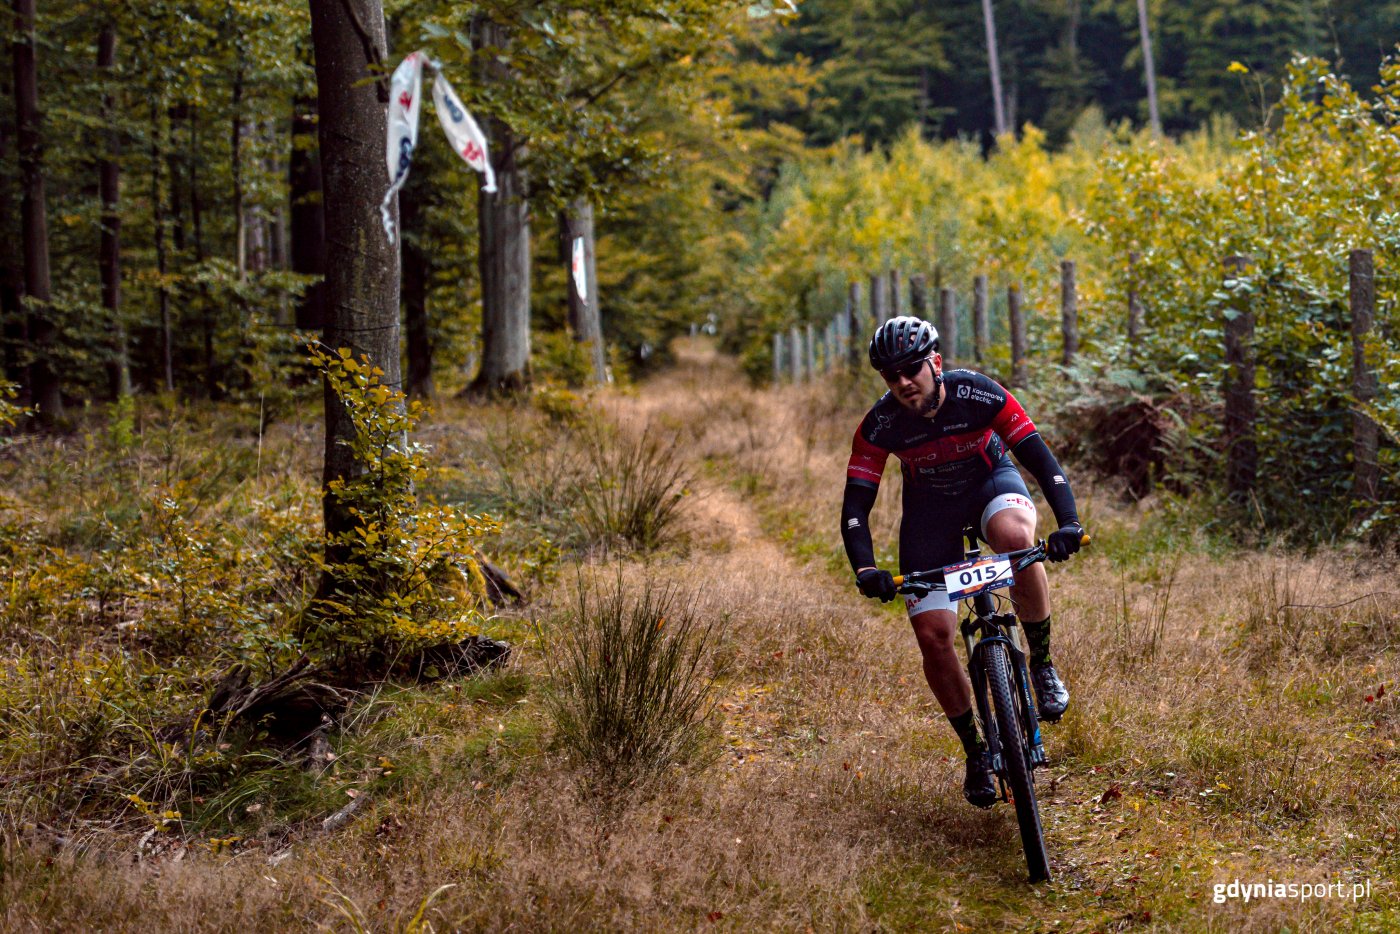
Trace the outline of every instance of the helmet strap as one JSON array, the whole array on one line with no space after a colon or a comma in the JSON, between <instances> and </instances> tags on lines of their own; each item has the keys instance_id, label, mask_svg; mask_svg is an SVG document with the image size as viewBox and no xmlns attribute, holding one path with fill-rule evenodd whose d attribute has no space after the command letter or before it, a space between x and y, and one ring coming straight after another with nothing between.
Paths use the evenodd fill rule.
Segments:
<instances>
[{"instance_id":1,"label":"helmet strap","mask_svg":"<svg viewBox=\"0 0 1400 934\"><path fill-rule=\"evenodd\" d=\"M942 387L944 382L944 375L934 367L931 355L926 361L934 376L933 392L929 403L925 403L925 409L921 414L925 417L932 417L941 406Z\"/></svg>"}]
</instances>

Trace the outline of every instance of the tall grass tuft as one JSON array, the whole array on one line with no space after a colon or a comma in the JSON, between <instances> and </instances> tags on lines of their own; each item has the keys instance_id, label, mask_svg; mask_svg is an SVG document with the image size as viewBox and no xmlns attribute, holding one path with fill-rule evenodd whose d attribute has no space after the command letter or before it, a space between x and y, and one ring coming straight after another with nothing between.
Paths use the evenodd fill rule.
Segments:
<instances>
[{"instance_id":1,"label":"tall grass tuft","mask_svg":"<svg viewBox=\"0 0 1400 934\"><path fill-rule=\"evenodd\" d=\"M640 551L651 551L668 541L675 534L680 503L693 479L680 450L677 436L662 438L649 425L638 436L622 431L598 430L589 437L586 447L588 470L579 492L578 516L580 524L593 540L607 544L623 542Z\"/></svg>"},{"instance_id":2,"label":"tall grass tuft","mask_svg":"<svg viewBox=\"0 0 1400 934\"><path fill-rule=\"evenodd\" d=\"M589 790L605 794L646 785L675 765L703 764L711 733L709 723L715 704L712 652L722 633L718 622L699 619L689 597L672 585L647 582L634 598L625 591L620 568L615 583L609 588L580 586L576 618L567 619L547 656L552 685L545 696L555 724L557 740L578 767Z\"/></svg>"}]
</instances>

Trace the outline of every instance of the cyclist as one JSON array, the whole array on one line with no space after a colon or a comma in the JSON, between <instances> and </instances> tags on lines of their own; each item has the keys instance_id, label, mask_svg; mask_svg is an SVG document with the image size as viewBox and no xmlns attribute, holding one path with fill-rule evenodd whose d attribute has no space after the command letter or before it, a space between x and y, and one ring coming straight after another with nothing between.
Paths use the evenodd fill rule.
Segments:
<instances>
[{"instance_id":1,"label":"cyclist","mask_svg":"<svg viewBox=\"0 0 1400 934\"><path fill-rule=\"evenodd\" d=\"M1072 492L1059 464L1016 399L990 377L961 368L943 372L937 330L918 317L898 316L880 325L869 345L870 364L880 372L890 390L866 414L853 438L841 517L844 544L862 595L888 602L898 594L891 573L877 567L868 521L888 455L892 453L902 462L903 492L898 561L902 573L934 569L963 559L962 529L974 522L984 540L998 553L1034 545L1037 514L1026 486L1008 451L1036 477L1060 527L1047 538L1048 559L1060 562L1079 550L1082 534ZM925 678L962 743L967 756L964 796L975 806L990 807L998 797L985 747L975 723L970 685L955 653L956 610L942 585L924 597L906 597L906 606L922 655ZM1009 593L1026 634L1040 718L1053 723L1063 715L1070 696L1050 657L1050 603L1043 565L1037 563L1019 574Z\"/></svg>"}]
</instances>

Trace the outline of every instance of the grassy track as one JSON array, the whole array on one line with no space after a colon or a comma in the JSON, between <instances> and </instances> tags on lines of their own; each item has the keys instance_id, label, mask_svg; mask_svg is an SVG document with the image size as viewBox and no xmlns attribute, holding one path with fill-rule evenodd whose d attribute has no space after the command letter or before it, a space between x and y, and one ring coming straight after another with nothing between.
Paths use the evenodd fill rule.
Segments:
<instances>
[{"instance_id":1,"label":"grassy track","mask_svg":"<svg viewBox=\"0 0 1400 934\"><path fill-rule=\"evenodd\" d=\"M1281 608L1285 604L1335 604L1389 588L1393 567L1376 568L1359 552L1309 556L1231 551L1081 486L1093 552L1052 571L1057 656L1075 697L1069 715L1045 733L1053 767L1039 775L1055 883L1029 888L1010 807L979 813L961 801L958 745L921 677L916 649L903 614L858 597L841 562L835 531L844 459L860 406L827 389L747 390L728 362L693 346L682 367L632 393L605 397L607 413L626 430L649 423L676 434L700 476L685 508L689 548L623 566L626 580L671 579L689 590L704 614L725 618L721 759L704 772L677 772L656 797L606 809L578 801L569 769L552 749L537 689L543 666L529 645L512 671L470 684L404 692L385 721L357 742L380 743L399 773L348 828L211 855L192 845L134 862L130 842L51 852L12 838L0 880L0 920L7 929L278 930L319 925L344 930L411 930L417 912L437 930L1172 930L1389 930L1399 925L1400 823L1393 597L1367 598L1334 610ZM1215 884L1242 881L1371 884L1364 899L1212 901ZM876 513L877 539L892 542L897 491L885 489ZM534 608L541 619L568 612L567 574L555 593Z\"/></svg>"}]
</instances>

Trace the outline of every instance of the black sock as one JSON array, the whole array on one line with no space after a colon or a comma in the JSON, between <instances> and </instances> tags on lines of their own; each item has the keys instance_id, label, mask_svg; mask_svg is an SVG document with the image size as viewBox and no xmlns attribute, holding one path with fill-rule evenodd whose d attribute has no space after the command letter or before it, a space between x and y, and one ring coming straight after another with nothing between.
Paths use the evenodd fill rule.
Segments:
<instances>
[{"instance_id":1,"label":"black sock","mask_svg":"<svg viewBox=\"0 0 1400 934\"><path fill-rule=\"evenodd\" d=\"M981 751L985 748L982 740L978 732L973 710L970 708L962 714L955 717L948 717L949 721L962 743L966 754L970 756Z\"/></svg>"},{"instance_id":2,"label":"black sock","mask_svg":"<svg viewBox=\"0 0 1400 934\"><path fill-rule=\"evenodd\" d=\"M1022 626L1025 632L1029 651L1029 663L1033 666L1039 666L1052 664L1050 653L1050 639L1051 619L1048 615L1043 621L1037 622L1022 621Z\"/></svg>"}]
</instances>

